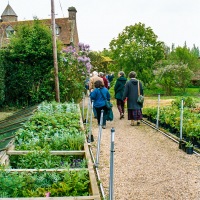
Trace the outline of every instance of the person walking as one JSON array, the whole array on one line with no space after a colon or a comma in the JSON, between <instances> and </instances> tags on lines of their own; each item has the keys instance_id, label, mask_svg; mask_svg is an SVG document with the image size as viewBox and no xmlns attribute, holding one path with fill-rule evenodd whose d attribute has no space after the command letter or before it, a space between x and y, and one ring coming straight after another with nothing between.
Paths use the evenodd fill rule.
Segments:
<instances>
[{"instance_id":1,"label":"person walking","mask_svg":"<svg viewBox=\"0 0 200 200\"><path fill-rule=\"evenodd\" d=\"M99 126L100 124L101 114L101 110L104 110L103 117L103 121L102 128L105 129L106 127L106 119L108 110L106 106L106 102L105 100L106 98L109 102L110 100L110 94L107 88L104 87L104 86L100 80L98 80L93 84L95 85L95 89L90 93L90 97L94 102L94 107L96 111L97 115L97 121Z\"/></svg>"},{"instance_id":2,"label":"person walking","mask_svg":"<svg viewBox=\"0 0 200 200\"><path fill-rule=\"evenodd\" d=\"M102 78L98 76L98 72L94 71L92 74L92 77L90 78L89 85L89 90L90 92L95 88L94 83L98 80L100 80L104 86L104 82Z\"/></svg>"},{"instance_id":3,"label":"person walking","mask_svg":"<svg viewBox=\"0 0 200 200\"><path fill-rule=\"evenodd\" d=\"M103 79L104 85L108 90L108 81L104 73L103 72L99 72L99 76Z\"/></svg>"},{"instance_id":4,"label":"person walking","mask_svg":"<svg viewBox=\"0 0 200 200\"><path fill-rule=\"evenodd\" d=\"M94 83L98 80L100 80L104 86L104 82L102 78L98 76L98 72L97 71L93 71L92 76L90 79L89 84L89 92L92 92L95 88L95 87ZM93 110L94 118L97 118L97 115L96 110L93 105Z\"/></svg>"},{"instance_id":5,"label":"person walking","mask_svg":"<svg viewBox=\"0 0 200 200\"><path fill-rule=\"evenodd\" d=\"M123 96L123 100L125 100L127 98L128 118L128 120L131 120L131 124L132 126L136 125L140 125L140 121L142 118L142 109L143 105L137 103L138 95L138 88L141 88L140 89L140 94L143 95L143 88L142 83L138 80L136 78L136 73L133 71L132 70L129 74L129 76L130 80L126 83ZM139 87L138 86L139 83Z\"/></svg>"},{"instance_id":6,"label":"person walking","mask_svg":"<svg viewBox=\"0 0 200 200\"><path fill-rule=\"evenodd\" d=\"M123 96L125 85L127 81L128 80L124 77L125 75L126 74L122 71L121 70L118 74L118 78L116 82L114 87L115 97L117 105L118 110L120 114L120 119L124 118L124 104L125 104L123 100Z\"/></svg>"}]
</instances>

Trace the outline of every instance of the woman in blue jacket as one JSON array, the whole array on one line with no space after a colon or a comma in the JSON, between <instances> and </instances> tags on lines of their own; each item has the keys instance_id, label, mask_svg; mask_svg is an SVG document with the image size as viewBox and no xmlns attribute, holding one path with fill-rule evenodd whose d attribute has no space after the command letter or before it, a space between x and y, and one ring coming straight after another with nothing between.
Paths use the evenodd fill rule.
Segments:
<instances>
[{"instance_id":1,"label":"woman in blue jacket","mask_svg":"<svg viewBox=\"0 0 200 200\"><path fill-rule=\"evenodd\" d=\"M106 118L108 110L106 107L106 98L109 102L110 100L110 94L107 88L105 88L101 81L97 80L94 84L95 88L90 94L90 99L94 101L94 103L93 105L97 113L97 117L98 125L100 125L101 111L102 110L104 110L103 117L103 121L102 128L106 129Z\"/></svg>"}]
</instances>

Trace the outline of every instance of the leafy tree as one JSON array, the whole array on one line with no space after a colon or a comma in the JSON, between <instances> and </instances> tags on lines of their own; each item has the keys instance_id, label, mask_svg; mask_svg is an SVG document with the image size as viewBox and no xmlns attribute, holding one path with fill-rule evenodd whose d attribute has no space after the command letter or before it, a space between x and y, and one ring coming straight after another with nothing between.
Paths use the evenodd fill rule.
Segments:
<instances>
[{"instance_id":1,"label":"leafy tree","mask_svg":"<svg viewBox=\"0 0 200 200\"><path fill-rule=\"evenodd\" d=\"M52 39L51 32L49 28L41 23L40 21L35 19L32 23L28 24L24 24L17 27L16 33L11 39L9 46L4 50L2 50L3 58L3 64L5 68L5 97L6 103L24 105L26 105L38 103L44 100L50 100L54 99L54 89L53 62Z\"/></svg>"},{"instance_id":2,"label":"leafy tree","mask_svg":"<svg viewBox=\"0 0 200 200\"><path fill-rule=\"evenodd\" d=\"M161 60L164 56L164 46L163 42L158 41L156 36L151 28L149 27L146 28L144 24L140 23L131 26L126 26L123 32L118 35L117 39L113 39L110 43L110 47L112 54L112 58L115 60L118 70L124 70L126 74L133 70L138 73L138 77L144 81L144 83L149 83L153 78L153 65L156 61Z\"/></svg>"},{"instance_id":3,"label":"leafy tree","mask_svg":"<svg viewBox=\"0 0 200 200\"><path fill-rule=\"evenodd\" d=\"M184 47L180 47L180 46L174 49L170 54L168 58L171 62L175 64L179 64L183 63L184 64L188 64L188 66L191 70L195 72L196 70L200 69L200 63L198 59L198 48L195 47L195 45L191 51L185 44L185 46Z\"/></svg>"},{"instance_id":4,"label":"leafy tree","mask_svg":"<svg viewBox=\"0 0 200 200\"><path fill-rule=\"evenodd\" d=\"M185 90L189 84L193 73L186 64L179 65L171 64L172 65L167 65L164 67L163 67L156 71L156 79L158 83L162 86L166 93L166 95L171 95L173 90L175 87L180 89L182 93L186 91Z\"/></svg>"},{"instance_id":5,"label":"leafy tree","mask_svg":"<svg viewBox=\"0 0 200 200\"><path fill-rule=\"evenodd\" d=\"M109 73L110 71L110 67L113 62L113 61L109 56L105 55L101 52L91 51L93 52L90 52L88 56L90 57L92 66L93 66L93 71L95 70L99 72Z\"/></svg>"}]
</instances>

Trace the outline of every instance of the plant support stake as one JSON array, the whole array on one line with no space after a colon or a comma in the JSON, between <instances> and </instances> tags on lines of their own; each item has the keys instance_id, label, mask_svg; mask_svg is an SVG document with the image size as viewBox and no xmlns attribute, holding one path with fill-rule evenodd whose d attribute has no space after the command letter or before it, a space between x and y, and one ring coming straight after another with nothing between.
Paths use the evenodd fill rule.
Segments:
<instances>
[{"instance_id":1,"label":"plant support stake","mask_svg":"<svg viewBox=\"0 0 200 200\"><path fill-rule=\"evenodd\" d=\"M82 118L84 124L85 122L84 115L85 101L85 93L83 92L82 106Z\"/></svg>"},{"instance_id":2,"label":"plant support stake","mask_svg":"<svg viewBox=\"0 0 200 200\"><path fill-rule=\"evenodd\" d=\"M180 119L180 140L182 140L182 134L183 120L183 98L181 101L181 106Z\"/></svg>"},{"instance_id":3,"label":"plant support stake","mask_svg":"<svg viewBox=\"0 0 200 200\"><path fill-rule=\"evenodd\" d=\"M88 142L89 144L91 142L92 128L92 121L93 107L93 99L92 102L90 112L90 124L89 129Z\"/></svg>"},{"instance_id":4,"label":"plant support stake","mask_svg":"<svg viewBox=\"0 0 200 200\"><path fill-rule=\"evenodd\" d=\"M157 114L156 127L158 130L159 126L159 120L160 106L160 93L158 96L158 101Z\"/></svg>"},{"instance_id":5,"label":"plant support stake","mask_svg":"<svg viewBox=\"0 0 200 200\"><path fill-rule=\"evenodd\" d=\"M110 173L109 188L109 200L113 200L114 199L113 194L114 193L113 190L114 181L113 183L114 177L114 140L115 130L113 127L111 130L111 145L110 160Z\"/></svg>"},{"instance_id":6,"label":"plant support stake","mask_svg":"<svg viewBox=\"0 0 200 200\"><path fill-rule=\"evenodd\" d=\"M101 139L102 131L103 117L104 110L101 110L100 125L99 125L98 140L97 147L97 151L95 165L98 169L99 162L100 148Z\"/></svg>"},{"instance_id":7,"label":"plant support stake","mask_svg":"<svg viewBox=\"0 0 200 200\"><path fill-rule=\"evenodd\" d=\"M90 106L91 102L89 97L88 101L88 105L86 119L86 125L88 122L89 113L90 109Z\"/></svg>"}]
</instances>

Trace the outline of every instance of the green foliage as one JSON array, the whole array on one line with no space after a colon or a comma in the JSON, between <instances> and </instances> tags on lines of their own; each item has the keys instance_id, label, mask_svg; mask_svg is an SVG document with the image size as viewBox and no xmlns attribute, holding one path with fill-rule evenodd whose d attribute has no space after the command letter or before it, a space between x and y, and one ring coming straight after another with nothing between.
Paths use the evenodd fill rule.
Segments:
<instances>
[{"instance_id":1,"label":"green foliage","mask_svg":"<svg viewBox=\"0 0 200 200\"><path fill-rule=\"evenodd\" d=\"M154 33L153 30L149 27L146 28L144 24L140 23L133 25L128 26L124 29L122 33L119 34L117 39L113 39L110 43L110 47L112 54L112 58L116 61L116 70L123 70L127 74L132 70L137 72L138 78L142 80L146 84L150 82L153 78L153 65L156 61L161 60L164 56L164 43L157 41L157 37Z\"/></svg>"},{"instance_id":2,"label":"green foliage","mask_svg":"<svg viewBox=\"0 0 200 200\"><path fill-rule=\"evenodd\" d=\"M38 110L32 117L29 121L24 124L23 128L19 129L16 133L15 144L15 148L18 150L33 150L38 147L41 149L46 148L54 150L82 150L83 148L85 137L84 133L81 129L80 124L80 115L76 104L60 104L55 102L49 103L44 102L40 105Z\"/></svg>"},{"instance_id":3,"label":"green foliage","mask_svg":"<svg viewBox=\"0 0 200 200\"><path fill-rule=\"evenodd\" d=\"M68 101L72 101L72 100L78 103L79 103L85 90L85 82L87 78L89 75L91 67L92 67L90 63L90 59L87 57L89 52L89 45L85 45L81 43L80 42L79 49L79 53L77 54L74 47L70 46L64 49L62 54L60 58L59 81L60 81L60 91L61 101L63 102Z\"/></svg>"},{"instance_id":4,"label":"green foliage","mask_svg":"<svg viewBox=\"0 0 200 200\"><path fill-rule=\"evenodd\" d=\"M53 69L53 63L52 38L50 28L44 25L38 20L34 20L34 23L19 25L17 28L16 34L12 37L9 46L5 49L2 50L3 65L5 69L5 99L7 104L22 105L26 105L38 103L44 100L53 100L54 94Z\"/></svg>"},{"instance_id":5,"label":"green foliage","mask_svg":"<svg viewBox=\"0 0 200 200\"><path fill-rule=\"evenodd\" d=\"M199 109L194 105L194 101L193 99L188 97L185 100L183 116L183 137L190 141L196 140L200 140L200 120ZM163 123L167 125L168 125L168 127L172 128L178 131L179 133L180 129L180 111L181 99L179 98L172 102L172 106L168 106L164 107L161 108L159 114L159 121L162 125ZM152 119L157 119L157 108L143 108L143 113L147 118Z\"/></svg>"},{"instance_id":6,"label":"green foliage","mask_svg":"<svg viewBox=\"0 0 200 200\"><path fill-rule=\"evenodd\" d=\"M179 108L181 108L181 100L183 100L183 106L185 107L192 108L196 107L196 103L194 99L191 97L180 97L176 98L175 100L173 100L171 104L172 104L172 106Z\"/></svg>"},{"instance_id":7,"label":"green foliage","mask_svg":"<svg viewBox=\"0 0 200 200\"><path fill-rule=\"evenodd\" d=\"M3 64L2 60L3 62L3 58L0 50L0 107L3 103L5 98L5 92L4 94L5 86L4 81L5 75L4 74L5 72Z\"/></svg>"},{"instance_id":8,"label":"green foliage","mask_svg":"<svg viewBox=\"0 0 200 200\"><path fill-rule=\"evenodd\" d=\"M162 86L166 93L166 95L171 95L173 90L175 87L178 88L184 93L186 88L187 88L190 83L192 75L193 75L192 71L188 68L188 66L184 64L176 65L170 64L172 65L167 65L164 67L159 68L156 72L155 70L156 78L156 80L158 84Z\"/></svg>"},{"instance_id":9,"label":"green foliage","mask_svg":"<svg viewBox=\"0 0 200 200\"><path fill-rule=\"evenodd\" d=\"M185 46L183 47L178 47L176 48L170 53L169 58L170 61L176 64L187 64L190 70L195 71L198 69L200 69L200 64L199 59L198 61L199 55L198 57L196 51L193 47L193 50L191 50Z\"/></svg>"},{"instance_id":10,"label":"green foliage","mask_svg":"<svg viewBox=\"0 0 200 200\"><path fill-rule=\"evenodd\" d=\"M50 169L57 168L61 169L66 168L81 168L86 167L86 163L87 163L83 158L82 156L74 156L70 155L66 156L62 155L52 155L49 150L45 147L44 149L35 149L34 151L24 155L12 155L9 157L10 163L11 168L18 169Z\"/></svg>"},{"instance_id":11,"label":"green foliage","mask_svg":"<svg viewBox=\"0 0 200 200\"><path fill-rule=\"evenodd\" d=\"M3 170L0 170L0 197L4 198L7 197L13 198L20 197L45 197L48 192L51 197L74 196L89 196L89 176L88 171L83 170L81 171L74 171L68 172L70 171L58 172L33 172L35 173L25 172L20 173L14 172L7 172Z\"/></svg>"}]
</instances>

